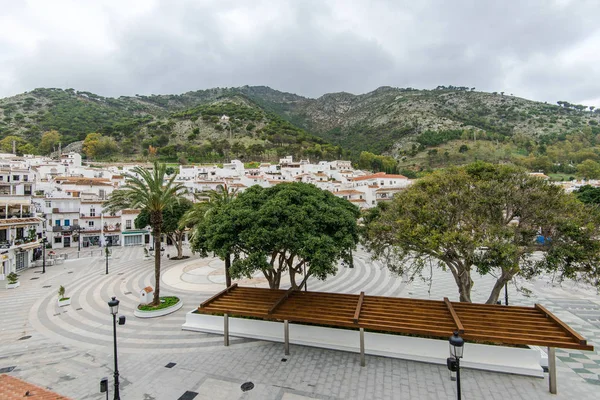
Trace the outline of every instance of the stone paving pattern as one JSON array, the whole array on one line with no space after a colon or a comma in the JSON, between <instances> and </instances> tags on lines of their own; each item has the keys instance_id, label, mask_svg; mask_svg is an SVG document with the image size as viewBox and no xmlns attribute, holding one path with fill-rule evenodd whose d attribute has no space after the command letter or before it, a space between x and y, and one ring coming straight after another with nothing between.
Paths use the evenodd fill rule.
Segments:
<instances>
[{"instance_id":1,"label":"stone paving pattern","mask_svg":"<svg viewBox=\"0 0 600 400\"><path fill-rule=\"evenodd\" d=\"M144 260L142 248L115 249L109 268L109 275L105 275L105 261L99 254L47 268L47 274L40 274L41 268L30 269L21 274L21 287L13 290L0 289L0 368L15 367L10 374L76 399L105 399L98 389L101 377L109 377L111 396L113 387L112 323L106 302L114 295L121 301L120 314L128 316L126 325L118 326L119 368L121 375L121 398L130 400L179 399L188 391L188 399L397 399L455 399L456 383L450 380L448 370L443 366L367 355L367 366L360 368L358 354L291 345L291 356L284 356L282 344L232 337L230 347L223 347L223 336L182 331L185 313L223 287L222 263L214 259L163 260L163 278L162 295L177 295L184 300L184 308L170 315L154 319L138 319L133 316L140 288L153 284L153 260ZM464 369L462 375L463 399L597 399L600 365L599 352L561 351L557 353L558 395L549 395L547 378L541 379ZM366 253L357 251L354 269L341 268L337 276L324 281L309 280L309 289L353 293L364 290L367 294L457 300L456 289L449 274L433 268L435 276L432 284L417 280L409 284L369 259ZM542 303L571 325L595 345L600 347L600 299L595 292L576 285L552 286L542 279L532 282L520 283L533 293L527 296L510 288L510 304L531 305L536 302ZM484 301L491 279L476 279L473 301ZM64 285L73 303L60 309L56 304L58 285ZM240 284L266 286L265 280L258 277ZM245 393L239 387L243 382L254 382L255 388ZM177 364L172 368L164 367L171 362Z\"/></svg>"}]
</instances>

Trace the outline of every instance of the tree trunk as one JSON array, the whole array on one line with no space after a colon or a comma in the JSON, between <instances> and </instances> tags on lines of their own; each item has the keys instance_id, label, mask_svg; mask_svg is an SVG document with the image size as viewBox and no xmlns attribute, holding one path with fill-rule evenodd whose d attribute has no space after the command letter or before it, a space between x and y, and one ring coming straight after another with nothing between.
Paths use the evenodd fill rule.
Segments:
<instances>
[{"instance_id":1,"label":"tree trunk","mask_svg":"<svg viewBox=\"0 0 600 400\"><path fill-rule=\"evenodd\" d=\"M291 287L295 290L299 289L295 279L296 273L295 269L292 267L290 267L289 270L289 274Z\"/></svg>"},{"instance_id":2,"label":"tree trunk","mask_svg":"<svg viewBox=\"0 0 600 400\"><path fill-rule=\"evenodd\" d=\"M268 281L270 289L279 289L281 277L281 269L279 269L275 271L274 270L272 276L268 276L266 273L265 275Z\"/></svg>"},{"instance_id":3,"label":"tree trunk","mask_svg":"<svg viewBox=\"0 0 600 400\"><path fill-rule=\"evenodd\" d=\"M459 294L459 302L471 302L470 294L473 282L470 276L470 267L468 270L461 261L454 261L456 260L448 261L444 261L448 266L452 273L458 288Z\"/></svg>"},{"instance_id":4,"label":"tree trunk","mask_svg":"<svg viewBox=\"0 0 600 400\"><path fill-rule=\"evenodd\" d=\"M181 232L176 233L175 238L176 236L176 240L175 242L177 250L177 258L179 259L183 258L183 244L182 242L184 233L180 231Z\"/></svg>"},{"instance_id":5,"label":"tree trunk","mask_svg":"<svg viewBox=\"0 0 600 400\"><path fill-rule=\"evenodd\" d=\"M513 276L514 275L508 272L502 271L501 275L498 278L493 287L486 304L496 304L502 290L506 283L512 279Z\"/></svg>"},{"instance_id":6,"label":"tree trunk","mask_svg":"<svg viewBox=\"0 0 600 400\"><path fill-rule=\"evenodd\" d=\"M226 287L230 287L232 283L231 280L230 270L231 266L231 254L229 253L227 253L225 257L225 271L226 283Z\"/></svg>"},{"instance_id":7,"label":"tree trunk","mask_svg":"<svg viewBox=\"0 0 600 400\"><path fill-rule=\"evenodd\" d=\"M151 223L153 230L154 241L155 259L155 279L154 296L152 305L157 307L160 303L160 283L161 261L161 234L162 214L159 210L158 212L151 212Z\"/></svg>"}]
</instances>

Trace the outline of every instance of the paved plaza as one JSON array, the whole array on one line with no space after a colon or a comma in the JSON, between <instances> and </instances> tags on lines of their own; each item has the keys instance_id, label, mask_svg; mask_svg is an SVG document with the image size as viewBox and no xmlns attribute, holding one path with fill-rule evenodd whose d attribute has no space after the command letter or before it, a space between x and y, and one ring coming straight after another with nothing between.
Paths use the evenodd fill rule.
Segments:
<instances>
[{"instance_id":1,"label":"paved plaza","mask_svg":"<svg viewBox=\"0 0 600 400\"><path fill-rule=\"evenodd\" d=\"M365 367L360 367L358 354L291 345L291 356L284 356L283 345L258 340L231 338L229 347L224 347L222 336L180 330L187 312L224 287L222 263L216 259L200 259L196 256L178 262L163 257L162 295L176 295L183 299L184 308L170 315L154 319L138 319L133 316L140 288L153 284L153 260L143 258L142 248L115 249L109 268L109 275L105 275L105 261L98 250L90 256L90 250L80 253L81 257L48 268L44 275L38 267L23 271L20 279L21 287L13 290L0 289L0 368L13 375L75 399L105 399L99 392L99 380L108 376L112 399L112 320L106 302L114 295L121 301L119 313L128 316L126 325L118 326L119 368L121 375L121 398L128 400L213 399L454 399L456 386L445 366L370 356ZM557 351L558 395L549 395L547 377L543 379L465 369L462 373L463 398L468 399L597 399L600 388L600 356L598 352ZM354 269L341 268L338 275L325 281L309 280L308 290L312 290L394 296L457 300L457 291L449 274L433 268L435 276L432 284L418 279L408 284L369 259L366 253L358 251ZM519 284L529 290L517 292L514 285L509 288L511 304L530 305L539 301L586 337L591 344L600 347L600 298L594 291L575 285L552 286L547 279ZM475 278L474 301L485 301L492 280ZM64 285L72 302L71 306L59 308L55 302L59 285ZM240 285L268 286L258 274L255 279L240 281ZM244 393L240 387L244 382L253 382L254 388Z\"/></svg>"}]
</instances>

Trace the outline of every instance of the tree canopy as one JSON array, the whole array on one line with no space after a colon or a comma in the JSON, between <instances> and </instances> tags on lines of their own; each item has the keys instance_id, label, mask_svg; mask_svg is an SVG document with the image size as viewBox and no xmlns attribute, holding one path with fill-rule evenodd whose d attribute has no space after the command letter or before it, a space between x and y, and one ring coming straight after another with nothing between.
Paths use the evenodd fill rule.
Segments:
<instances>
[{"instance_id":1,"label":"tree canopy","mask_svg":"<svg viewBox=\"0 0 600 400\"><path fill-rule=\"evenodd\" d=\"M295 287L302 286L310 275L322 279L336 273L338 260L352 266L352 252L358 241L357 219L359 215L358 208L346 200L337 197L312 185L301 183L289 183L267 188L253 186L228 203L213 212L207 214L201 223L196 226L191 248L204 254L211 250L223 258L228 254L234 254L230 272L234 278L249 277L257 271L261 271L269 282L271 288L279 288L282 273L289 272L291 285ZM308 271L299 285L294 277L301 272L305 266Z\"/></svg>"},{"instance_id":2,"label":"tree canopy","mask_svg":"<svg viewBox=\"0 0 600 400\"><path fill-rule=\"evenodd\" d=\"M104 158L114 154L118 151L118 147L114 139L110 137L104 136L99 133L91 133L86 136L83 145L83 151L88 158Z\"/></svg>"},{"instance_id":3,"label":"tree canopy","mask_svg":"<svg viewBox=\"0 0 600 400\"><path fill-rule=\"evenodd\" d=\"M183 238L186 228L185 226L180 226L180 221L186 212L192 208L193 203L189 200L185 198L181 198L169 208L162 209L162 219L161 232L167 236L176 246L178 253L177 258L182 258L183 249L182 244ZM150 213L146 208L139 213L134 222L137 229L144 228L151 225L151 218Z\"/></svg>"},{"instance_id":4,"label":"tree canopy","mask_svg":"<svg viewBox=\"0 0 600 400\"><path fill-rule=\"evenodd\" d=\"M397 195L391 204L374 209L365 219L364 242L375 256L387 262L389 268L399 273L413 276L420 274L427 261L434 260L441 262L452 274L458 287L460 301L471 301L472 269L481 274L494 274L497 278L486 303L495 303L503 285L517 275L527 278L546 272L555 274L560 278L580 279L600 287L600 270L596 267L600 259L600 244L597 239L600 220L597 210L583 204L557 186L533 176L514 166L496 165L479 162L467 166L439 170L416 182L413 186ZM541 260L532 258L532 253L539 249L546 254ZM540 234L545 238L543 247L536 240Z\"/></svg>"},{"instance_id":5,"label":"tree canopy","mask_svg":"<svg viewBox=\"0 0 600 400\"><path fill-rule=\"evenodd\" d=\"M50 130L42 134L41 141L38 147L41 154L46 155L51 153L61 140L61 135L55 130Z\"/></svg>"},{"instance_id":6,"label":"tree canopy","mask_svg":"<svg viewBox=\"0 0 600 400\"><path fill-rule=\"evenodd\" d=\"M578 199L584 203L589 204L600 204L600 188L594 187L590 185L584 185L578 190L574 192Z\"/></svg>"}]
</instances>

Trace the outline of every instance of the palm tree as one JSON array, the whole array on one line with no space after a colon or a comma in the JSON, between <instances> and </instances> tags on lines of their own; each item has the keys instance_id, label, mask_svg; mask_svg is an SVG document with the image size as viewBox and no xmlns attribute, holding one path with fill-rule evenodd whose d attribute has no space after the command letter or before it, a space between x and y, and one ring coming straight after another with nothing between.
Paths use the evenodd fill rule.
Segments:
<instances>
[{"instance_id":1,"label":"palm tree","mask_svg":"<svg viewBox=\"0 0 600 400\"><path fill-rule=\"evenodd\" d=\"M180 200L185 188L182 184L174 182L176 174L165 180L167 165L154 162L154 168L150 170L140 167L135 167L131 173L124 173L126 183L122 188L113 192L104 207L107 212L114 212L129 208L140 209L148 212L154 240L155 258L155 283L153 303L156 306L160 304L161 230L163 216L162 211L170 208Z\"/></svg>"},{"instance_id":2,"label":"palm tree","mask_svg":"<svg viewBox=\"0 0 600 400\"><path fill-rule=\"evenodd\" d=\"M226 183L222 185L218 185L215 190L210 190L208 193L208 202L205 201L198 203L182 217L180 224L184 226L191 227L199 223L204 219L217 212L221 208L232 201L237 195L237 189L231 190L228 187ZM229 253L224 256L225 265L226 287L231 286L230 265L231 267L231 254Z\"/></svg>"}]
</instances>

